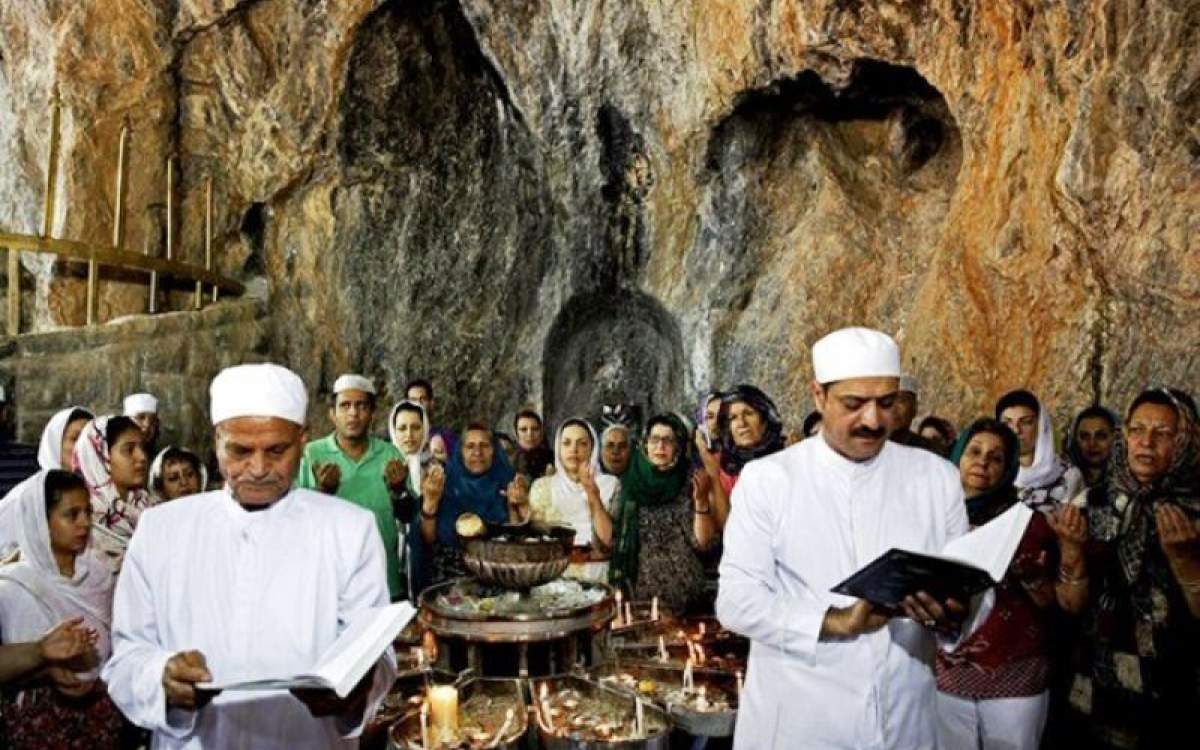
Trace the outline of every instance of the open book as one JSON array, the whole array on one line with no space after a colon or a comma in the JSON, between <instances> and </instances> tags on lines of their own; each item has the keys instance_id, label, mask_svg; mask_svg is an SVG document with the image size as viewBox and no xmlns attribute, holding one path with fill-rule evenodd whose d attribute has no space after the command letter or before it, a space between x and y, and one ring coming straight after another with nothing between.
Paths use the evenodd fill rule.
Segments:
<instances>
[{"instance_id":1,"label":"open book","mask_svg":"<svg viewBox=\"0 0 1200 750\"><path fill-rule=\"evenodd\" d=\"M939 601L952 598L964 604L975 594L997 584L1005 575L1034 511L1020 502L991 521L948 543L939 554L920 553L893 548L833 588L833 592L861 598L888 609L898 609L902 599L919 591L924 591Z\"/></svg>"},{"instance_id":2,"label":"open book","mask_svg":"<svg viewBox=\"0 0 1200 750\"><path fill-rule=\"evenodd\" d=\"M201 690L240 690L253 691L310 688L333 690L340 698L345 698L386 650L415 614L416 610L409 602L404 601L358 613L323 655L312 670L301 674L281 675L245 681L214 681L197 685Z\"/></svg>"}]
</instances>

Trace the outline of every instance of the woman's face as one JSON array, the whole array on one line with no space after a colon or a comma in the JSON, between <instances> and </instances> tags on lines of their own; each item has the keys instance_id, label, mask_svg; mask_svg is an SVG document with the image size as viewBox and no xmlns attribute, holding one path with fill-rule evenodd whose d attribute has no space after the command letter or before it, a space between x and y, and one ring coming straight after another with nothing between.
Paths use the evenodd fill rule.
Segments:
<instances>
[{"instance_id":1,"label":"woman's face","mask_svg":"<svg viewBox=\"0 0 1200 750\"><path fill-rule=\"evenodd\" d=\"M443 438L439 435L434 435L430 440L430 452L433 458L437 460L442 464L446 464L448 460L448 451Z\"/></svg>"},{"instance_id":2,"label":"woman's face","mask_svg":"<svg viewBox=\"0 0 1200 750\"><path fill-rule=\"evenodd\" d=\"M713 398L708 401L705 411L705 421L708 434L715 439L718 433L718 419L721 402L720 398Z\"/></svg>"},{"instance_id":3,"label":"woman's face","mask_svg":"<svg viewBox=\"0 0 1200 750\"><path fill-rule=\"evenodd\" d=\"M1017 405L1007 408L1001 414L1000 420L1012 430L1019 438L1021 456L1032 457L1035 453L1038 436L1038 413L1026 406Z\"/></svg>"},{"instance_id":4,"label":"woman's face","mask_svg":"<svg viewBox=\"0 0 1200 750\"><path fill-rule=\"evenodd\" d=\"M394 427L396 436L400 449L406 456L415 455L419 452L424 440L424 428L421 414L406 409L398 412L395 419Z\"/></svg>"},{"instance_id":5,"label":"woman's face","mask_svg":"<svg viewBox=\"0 0 1200 750\"><path fill-rule=\"evenodd\" d=\"M735 402L729 406L729 424L735 446L742 448L750 448L760 444L765 434L766 424L762 415L750 405L744 402Z\"/></svg>"},{"instance_id":6,"label":"woman's face","mask_svg":"<svg viewBox=\"0 0 1200 750\"><path fill-rule=\"evenodd\" d=\"M621 429L612 429L607 431L603 439L602 450L602 460L605 468L610 474L621 475L628 469L631 449L628 431Z\"/></svg>"},{"instance_id":7,"label":"woman's face","mask_svg":"<svg viewBox=\"0 0 1200 750\"><path fill-rule=\"evenodd\" d=\"M999 483L1003 475L1006 461L1004 444L1000 437L988 432L980 432L972 437L968 442L959 463L961 483L965 494L970 497L992 489Z\"/></svg>"},{"instance_id":8,"label":"woman's face","mask_svg":"<svg viewBox=\"0 0 1200 750\"><path fill-rule=\"evenodd\" d=\"M463 437L461 448L464 465L471 474L480 475L485 473L491 468L494 457L494 452L491 433L481 430L470 430Z\"/></svg>"},{"instance_id":9,"label":"woman's face","mask_svg":"<svg viewBox=\"0 0 1200 750\"><path fill-rule=\"evenodd\" d=\"M90 499L86 489L73 489L63 492L61 499L49 510L47 518L51 550L57 555L77 555L83 552L88 543L91 524L91 514Z\"/></svg>"},{"instance_id":10,"label":"woman's face","mask_svg":"<svg viewBox=\"0 0 1200 750\"><path fill-rule=\"evenodd\" d=\"M581 467L590 461L593 449L593 444L591 433L581 425L573 424L562 430L559 447L559 457L568 475L575 476Z\"/></svg>"},{"instance_id":11,"label":"woman's face","mask_svg":"<svg viewBox=\"0 0 1200 750\"><path fill-rule=\"evenodd\" d=\"M1076 439L1083 457L1090 467L1101 467L1107 462L1111 452L1114 440L1114 431L1108 420L1101 417L1090 417L1080 420L1076 430Z\"/></svg>"},{"instance_id":12,"label":"woman's face","mask_svg":"<svg viewBox=\"0 0 1200 750\"><path fill-rule=\"evenodd\" d=\"M145 487L147 479L148 460L144 444L144 434L138 429L127 429L119 435L114 445L110 446L110 471L112 479L122 496L130 490Z\"/></svg>"},{"instance_id":13,"label":"woman's face","mask_svg":"<svg viewBox=\"0 0 1200 750\"><path fill-rule=\"evenodd\" d=\"M74 457L73 456L75 445L79 437L89 420L85 418L80 418L68 423L63 432L61 447L61 462L64 469L69 470L73 470Z\"/></svg>"},{"instance_id":14,"label":"woman's face","mask_svg":"<svg viewBox=\"0 0 1200 750\"><path fill-rule=\"evenodd\" d=\"M680 448L676 434L669 426L662 424L655 424L651 429L647 437L646 452L650 463L658 469L665 470L670 468L675 464Z\"/></svg>"},{"instance_id":15,"label":"woman's face","mask_svg":"<svg viewBox=\"0 0 1200 750\"><path fill-rule=\"evenodd\" d=\"M520 417L516 423L517 437L518 444L522 450L531 450L542 444L543 440L543 430L542 423L537 419L530 417Z\"/></svg>"},{"instance_id":16,"label":"woman's face","mask_svg":"<svg viewBox=\"0 0 1200 750\"><path fill-rule=\"evenodd\" d=\"M201 489L200 475L191 461L184 459L176 459L164 463L161 478L163 496L165 500L173 500L185 496L199 493Z\"/></svg>"}]
</instances>

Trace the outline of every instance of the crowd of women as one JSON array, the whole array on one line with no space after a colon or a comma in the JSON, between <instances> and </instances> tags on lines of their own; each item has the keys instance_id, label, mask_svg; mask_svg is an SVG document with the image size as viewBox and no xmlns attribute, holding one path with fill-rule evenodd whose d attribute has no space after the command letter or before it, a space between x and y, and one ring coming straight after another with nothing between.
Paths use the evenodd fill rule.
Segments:
<instances>
[{"instance_id":1,"label":"crowd of women","mask_svg":"<svg viewBox=\"0 0 1200 750\"><path fill-rule=\"evenodd\" d=\"M1200 422L1193 399L1178 389L1158 388L1139 393L1120 417L1097 404L1079 413L1057 443L1049 409L1031 392L1014 390L998 400L993 412L957 430L946 420L930 416L910 432L912 417L892 419L893 437L938 452L958 467L970 524L978 527L1020 502L1037 510L1004 579L976 603L961 638L935 655L942 744L948 748L1062 746L1086 736L1099 748L1167 747L1162 728L1200 704ZM344 451L356 438L382 442L377 483L385 494L383 532L400 578L393 597L413 597L426 586L463 573L456 522L467 512L491 522L541 522L572 527L577 541L568 575L608 581L638 600L654 597L678 613L712 611L722 534L743 466L800 440L820 438L820 414L811 415L792 435L771 398L749 384L705 394L694 411L663 412L644 421L569 417L550 430L534 409L518 411L509 432L478 421L454 431L432 425L433 387L415 380L387 415L387 439L351 434L374 421L375 391L359 377L331 399L332 451ZM127 415L99 415L77 405L56 413L45 428L38 455L41 470L12 490L0 507L0 639L4 643L0 723L10 747L121 747L137 741L96 678L108 652L112 591L123 553L144 509L209 487L206 465L195 452L175 447L154 450L158 427ZM311 485L335 493L347 480L315 462L301 468ZM1063 508L1087 522L1064 524ZM348 467L371 454L367 442ZM341 397L359 401L341 411Z\"/></svg>"}]
</instances>

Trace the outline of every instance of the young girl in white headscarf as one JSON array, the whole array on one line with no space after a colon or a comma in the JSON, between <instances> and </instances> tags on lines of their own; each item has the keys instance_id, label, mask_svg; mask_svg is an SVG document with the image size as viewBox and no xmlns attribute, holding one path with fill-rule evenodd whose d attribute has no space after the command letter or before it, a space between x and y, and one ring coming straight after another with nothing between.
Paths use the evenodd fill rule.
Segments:
<instances>
[{"instance_id":1,"label":"young girl in white headscarf","mask_svg":"<svg viewBox=\"0 0 1200 750\"><path fill-rule=\"evenodd\" d=\"M75 444L83 429L95 417L91 412L81 406L73 406L61 410L53 415L43 430L38 452L38 462L42 470L58 469L73 470L71 463Z\"/></svg>"},{"instance_id":2,"label":"young girl in white headscarf","mask_svg":"<svg viewBox=\"0 0 1200 750\"><path fill-rule=\"evenodd\" d=\"M1048 411L1036 396L1025 390L1015 390L1006 394L996 403L995 416L1017 434L1021 445L1021 465L1015 482L1020 500L1031 508L1045 512L1053 511L1075 497L1086 486L1082 474L1079 470L1057 455L1051 418Z\"/></svg>"},{"instance_id":3,"label":"young girl in white headscarf","mask_svg":"<svg viewBox=\"0 0 1200 750\"><path fill-rule=\"evenodd\" d=\"M393 509L400 526L400 547L405 553L401 563L405 571L410 599L414 600L431 581L432 572L430 556L421 540L419 511L421 499L421 484L431 463L435 461L430 450L431 427L425 408L416 401L404 400L396 404L389 414L388 429L391 442L399 450L407 468L407 478L404 492L398 496L393 492Z\"/></svg>"},{"instance_id":4,"label":"young girl in white headscarf","mask_svg":"<svg viewBox=\"0 0 1200 750\"><path fill-rule=\"evenodd\" d=\"M91 499L94 546L108 557L115 569L119 569L126 548L142 511L153 504L147 487L149 461L144 444L144 434L132 419L122 416L102 416L89 422L76 444L74 453L76 470L86 482Z\"/></svg>"},{"instance_id":5,"label":"young girl in white headscarf","mask_svg":"<svg viewBox=\"0 0 1200 750\"><path fill-rule=\"evenodd\" d=\"M0 638L6 643L36 640L58 623L76 617L99 635L93 649L68 665L50 668L24 684L6 687L0 694L0 717L10 748L118 748L123 720L98 679L99 669L111 652L111 617L114 576L108 564L90 551L89 495L80 477L60 470L40 471L13 490L16 495L20 561L0 567Z\"/></svg>"},{"instance_id":6,"label":"young girl in white headscarf","mask_svg":"<svg viewBox=\"0 0 1200 750\"><path fill-rule=\"evenodd\" d=\"M529 490L529 502L532 521L567 526L574 528L576 549L566 575L589 580L606 581L613 537L612 506L620 487L619 479L602 472L600 461L600 446L596 432L586 420L573 418L564 422L557 430L554 445L555 475L537 479Z\"/></svg>"}]
</instances>

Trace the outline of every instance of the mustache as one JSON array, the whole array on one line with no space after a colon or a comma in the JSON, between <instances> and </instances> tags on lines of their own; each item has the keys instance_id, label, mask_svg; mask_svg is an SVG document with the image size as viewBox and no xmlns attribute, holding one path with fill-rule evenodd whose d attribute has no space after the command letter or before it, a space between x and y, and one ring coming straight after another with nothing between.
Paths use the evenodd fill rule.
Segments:
<instances>
[{"instance_id":1,"label":"mustache","mask_svg":"<svg viewBox=\"0 0 1200 750\"><path fill-rule=\"evenodd\" d=\"M883 428L875 428L859 427L851 431L851 436L861 438L878 439L886 436L887 430Z\"/></svg>"}]
</instances>

